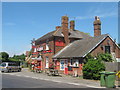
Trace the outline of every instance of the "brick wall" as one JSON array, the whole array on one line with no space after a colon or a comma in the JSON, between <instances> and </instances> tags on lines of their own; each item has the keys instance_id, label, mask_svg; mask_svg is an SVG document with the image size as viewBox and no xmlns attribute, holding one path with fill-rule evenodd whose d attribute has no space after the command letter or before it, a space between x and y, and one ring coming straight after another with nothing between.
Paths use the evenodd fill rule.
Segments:
<instances>
[{"instance_id":1,"label":"brick wall","mask_svg":"<svg viewBox=\"0 0 120 90\"><path fill-rule=\"evenodd\" d=\"M111 39L112 38L107 37L104 41L97 46L91 53L93 56L97 56L97 54L101 53L105 53L105 47L103 47L108 45L108 41L109 39L109 43L111 51L111 52L115 52L116 56L116 58L120 58L120 53L119 55L120 51L120 50L114 43ZM117 48L114 48L114 44L115 46ZM101 46L102 46L102 47L101 48Z\"/></svg>"}]
</instances>

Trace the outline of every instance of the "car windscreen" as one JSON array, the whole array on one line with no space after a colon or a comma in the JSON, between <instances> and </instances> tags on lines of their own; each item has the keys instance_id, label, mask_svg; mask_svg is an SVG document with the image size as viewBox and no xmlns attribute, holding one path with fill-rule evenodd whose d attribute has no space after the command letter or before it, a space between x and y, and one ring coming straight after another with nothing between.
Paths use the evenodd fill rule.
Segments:
<instances>
[{"instance_id":1,"label":"car windscreen","mask_svg":"<svg viewBox=\"0 0 120 90\"><path fill-rule=\"evenodd\" d=\"M5 67L6 65L6 63L2 63L0 66Z\"/></svg>"},{"instance_id":2,"label":"car windscreen","mask_svg":"<svg viewBox=\"0 0 120 90\"><path fill-rule=\"evenodd\" d=\"M20 66L16 63L8 63L8 66Z\"/></svg>"}]
</instances>

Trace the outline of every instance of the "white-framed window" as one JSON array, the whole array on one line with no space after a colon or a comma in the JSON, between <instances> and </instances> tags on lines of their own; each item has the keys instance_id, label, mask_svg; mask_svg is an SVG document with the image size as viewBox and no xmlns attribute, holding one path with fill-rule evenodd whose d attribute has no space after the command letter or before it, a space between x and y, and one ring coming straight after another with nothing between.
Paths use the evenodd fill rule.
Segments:
<instances>
[{"instance_id":1,"label":"white-framed window","mask_svg":"<svg viewBox=\"0 0 120 90\"><path fill-rule=\"evenodd\" d=\"M105 53L109 53L110 55L111 51L111 47L109 46L105 46Z\"/></svg>"},{"instance_id":2,"label":"white-framed window","mask_svg":"<svg viewBox=\"0 0 120 90\"><path fill-rule=\"evenodd\" d=\"M49 59L50 58L46 57L46 67L44 68L49 68Z\"/></svg>"},{"instance_id":3,"label":"white-framed window","mask_svg":"<svg viewBox=\"0 0 120 90\"><path fill-rule=\"evenodd\" d=\"M60 60L60 70L64 70L65 68L65 61L64 60Z\"/></svg>"},{"instance_id":4,"label":"white-framed window","mask_svg":"<svg viewBox=\"0 0 120 90\"><path fill-rule=\"evenodd\" d=\"M79 60L77 59L71 59L70 62L70 66L77 67L79 67Z\"/></svg>"},{"instance_id":5,"label":"white-framed window","mask_svg":"<svg viewBox=\"0 0 120 90\"><path fill-rule=\"evenodd\" d=\"M34 48L34 52L37 52L36 48Z\"/></svg>"}]
</instances>

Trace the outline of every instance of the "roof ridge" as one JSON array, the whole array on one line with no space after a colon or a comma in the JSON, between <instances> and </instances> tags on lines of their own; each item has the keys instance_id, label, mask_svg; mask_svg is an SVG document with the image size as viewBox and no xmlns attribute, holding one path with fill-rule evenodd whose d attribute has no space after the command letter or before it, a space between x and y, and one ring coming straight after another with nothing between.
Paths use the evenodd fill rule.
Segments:
<instances>
[{"instance_id":1,"label":"roof ridge","mask_svg":"<svg viewBox=\"0 0 120 90\"><path fill-rule=\"evenodd\" d=\"M60 29L58 29L54 31L56 32L53 33L54 36Z\"/></svg>"},{"instance_id":2,"label":"roof ridge","mask_svg":"<svg viewBox=\"0 0 120 90\"><path fill-rule=\"evenodd\" d=\"M36 41L42 38L43 37L44 37L49 34L55 32L56 30L49 32L42 36L36 40L34 41Z\"/></svg>"}]
</instances>

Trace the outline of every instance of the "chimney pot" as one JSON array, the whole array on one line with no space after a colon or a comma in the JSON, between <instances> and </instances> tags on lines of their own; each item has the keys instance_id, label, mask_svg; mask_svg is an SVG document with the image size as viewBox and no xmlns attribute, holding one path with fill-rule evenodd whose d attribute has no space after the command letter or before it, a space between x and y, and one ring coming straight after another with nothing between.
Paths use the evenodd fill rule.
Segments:
<instances>
[{"instance_id":1,"label":"chimney pot","mask_svg":"<svg viewBox=\"0 0 120 90\"><path fill-rule=\"evenodd\" d=\"M73 20L71 20L70 23L70 29L74 30L75 25L75 21Z\"/></svg>"},{"instance_id":2,"label":"chimney pot","mask_svg":"<svg viewBox=\"0 0 120 90\"><path fill-rule=\"evenodd\" d=\"M61 25L62 23L62 28L67 29L68 29L68 17L66 16L62 16L62 21Z\"/></svg>"},{"instance_id":3,"label":"chimney pot","mask_svg":"<svg viewBox=\"0 0 120 90\"><path fill-rule=\"evenodd\" d=\"M99 17L97 16L95 16L95 20L93 26L94 24L94 36L100 36L101 34L101 22Z\"/></svg>"},{"instance_id":4,"label":"chimney pot","mask_svg":"<svg viewBox=\"0 0 120 90\"><path fill-rule=\"evenodd\" d=\"M62 23L61 21L62 27L62 32L64 36L65 44L66 45L68 45L70 41L69 40L69 34L68 36L69 32L68 27L68 22L69 18L66 16L62 16Z\"/></svg>"},{"instance_id":5,"label":"chimney pot","mask_svg":"<svg viewBox=\"0 0 120 90\"><path fill-rule=\"evenodd\" d=\"M60 26L56 26L56 30L62 27Z\"/></svg>"}]
</instances>

